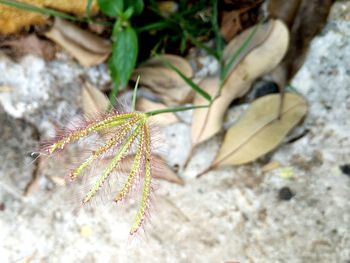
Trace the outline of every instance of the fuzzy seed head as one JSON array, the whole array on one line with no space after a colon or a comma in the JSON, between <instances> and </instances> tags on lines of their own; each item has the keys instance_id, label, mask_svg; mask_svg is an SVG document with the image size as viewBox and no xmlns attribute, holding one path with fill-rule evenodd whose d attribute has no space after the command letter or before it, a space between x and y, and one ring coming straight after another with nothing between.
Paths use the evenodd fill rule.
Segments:
<instances>
[{"instance_id":1,"label":"fuzzy seed head","mask_svg":"<svg viewBox=\"0 0 350 263\"><path fill-rule=\"evenodd\" d=\"M136 112L121 114L114 112L103 118L89 122L87 125L68 132L62 136L48 147L48 153L52 154L72 143L95 133L104 132L113 132L113 136L107 139L105 143L97 149L93 150L90 156L71 172L70 176L71 180L75 180L78 176L83 176L85 170L95 162L101 159L106 152L113 151L113 157L109 162L100 175L96 176L95 182L83 198L81 202L85 204L91 201L97 194L108 178L112 176L113 172L127 155L131 149L135 149L134 159L130 170L124 184L119 191L113 200L117 203L125 199L132 188L135 185L137 176L143 179L143 185L141 201L136 217L129 233L134 234L140 227L145 218L151 191L151 143L150 128L148 122L148 116L143 113Z\"/></svg>"}]
</instances>

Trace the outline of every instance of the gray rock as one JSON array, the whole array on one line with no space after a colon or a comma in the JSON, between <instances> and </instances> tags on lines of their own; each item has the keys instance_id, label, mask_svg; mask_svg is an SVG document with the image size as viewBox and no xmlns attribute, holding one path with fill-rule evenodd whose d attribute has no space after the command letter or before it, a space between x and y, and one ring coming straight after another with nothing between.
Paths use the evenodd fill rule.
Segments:
<instances>
[{"instance_id":1,"label":"gray rock","mask_svg":"<svg viewBox=\"0 0 350 263\"><path fill-rule=\"evenodd\" d=\"M116 207L112 202L91 206L74 216L71 207L78 202L74 192L88 190L83 187L54 187L42 188L23 201L20 195L24 184L30 177L30 170L23 169L21 162L24 148L31 148L31 129L24 125L18 135L8 128L2 134L0 152L6 162L0 173L1 182L0 203L5 201L5 210L0 212L0 262L12 262L32 256L36 262L227 262L231 261L248 262L334 262L347 263L350 259L350 202L350 178L339 171L339 165L349 162L350 152L349 124L350 108L350 72L348 60L350 56L350 2L335 2L327 25L320 35L313 41L305 63L293 81L293 86L309 100L310 112L304 125L310 132L293 143L283 145L270 156L272 161L280 161L281 167L265 173L261 171L262 161L244 166L223 168L211 172L197 180L194 175L202 170L217 148L218 137L203 147L204 151L196 151L189 167L180 173L187 181L183 187L165 182L156 182L156 189L150 211L151 221L145 224L146 233L129 239L128 230L138 207L138 191L126 204ZM8 114L22 118L38 126L40 131L45 133L45 121L52 118L62 120L63 112L72 107L72 115L78 112L79 82L75 79L83 70L69 60L45 64L40 59L28 57L19 64L0 58L0 70L7 73L0 75L0 85L14 85L17 89L14 94L0 95L0 100ZM169 145L164 152L171 164L183 164L189 149L189 128L184 124L174 124L164 132L164 144ZM50 160L56 164L45 166L40 173L47 178L63 174L63 169L80 150L76 149L66 158ZM290 188L295 196L289 200L280 200L279 193L284 186ZM17 173L13 180L4 180L13 160L18 167ZM13 123L15 127L20 126L19 122L1 117L2 123Z\"/></svg>"}]
</instances>

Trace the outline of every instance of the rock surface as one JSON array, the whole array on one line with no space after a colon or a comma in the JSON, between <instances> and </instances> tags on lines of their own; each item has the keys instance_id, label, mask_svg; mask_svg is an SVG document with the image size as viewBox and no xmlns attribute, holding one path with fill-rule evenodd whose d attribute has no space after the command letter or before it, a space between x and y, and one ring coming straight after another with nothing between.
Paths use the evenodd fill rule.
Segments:
<instances>
[{"instance_id":1,"label":"rock surface","mask_svg":"<svg viewBox=\"0 0 350 263\"><path fill-rule=\"evenodd\" d=\"M307 98L310 104L309 114L301 128L303 136L291 143L284 144L270 156L270 161L280 164L276 169L263 171L264 162L212 171L199 179L195 179L196 174L205 169L216 150L222 137L218 136L196 151L187 168L182 168L189 150L190 135L189 126L183 123L169 126L162 131L163 147L162 151L170 165L180 166L180 175L187 181L184 187L161 181L157 182L157 190L154 195L151 208L151 219L145 224L145 233L129 238L128 231L137 207L137 196L129 202L118 207L113 204L94 205L76 214L72 213L71 204L75 202L73 189L56 185L53 179L64 175L63 167L72 160L68 157L51 161L50 165L44 164L40 172L37 191L25 198L22 194L27 184L31 179L35 166L30 166L25 156L27 152L37 148L34 125L44 137L53 127L55 118L60 121L79 112L80 75L87 75L103 86L109 79L97 69L88 72L71 62L62 61L46 63L37 58L27 57L17 64L1 56L0 67L0 84L15 87L14 93L0 94L0 101L4 108L0 110L1 161L0 180L0 262L16 262L23 259L29 262L245 262L331 262L348 263L350 259L350 178L338 168L350 162L350 67L348 61L350 54L350 2L337 2L333 7L329 20L321 35L314 39L304 65L292 82L292 86ZM24 120L14 120L10 116Z\"/></svg>"}]
</instances>

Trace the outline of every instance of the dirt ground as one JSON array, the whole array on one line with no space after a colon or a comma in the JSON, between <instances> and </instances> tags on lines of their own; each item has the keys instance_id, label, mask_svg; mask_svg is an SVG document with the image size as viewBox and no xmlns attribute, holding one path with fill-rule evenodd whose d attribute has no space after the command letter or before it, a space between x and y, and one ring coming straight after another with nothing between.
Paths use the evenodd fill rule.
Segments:
<instances>
[{"instance_id":1,"label":"dirt ground","mask_svg":"<svg viewBox=\"0 0 350 263\"><path fill-rule=\"evenodd\" d=\"M207 167L222 139L220 135L214 138L195 151L187 169L182 168L190 149L190 126L185 122L171 125L160 130L162 145L160 151L170 166L179 167L179 175L186 181L184 186L157 180L149 217L142 232L135 237L129 237L128 232L137 208L137 198L118 207L110 202L100 202L75 214L72 210L77 189L60 185L67 167L79 149L73 149L70 155L44 163L39 167L30 163L32 159L27 153L37 149L39 139L48 137L58 123L64 123L66 119L77 114L80 106L80 87L79 76L83 75L97 85L102 85L108 81L107 69L102 66L86 70L63 55L54 62L45 62L39 58L28 56L17 62L0 55L0 84L15 88L11 92L0 92L0 257L0 262L192 262L280 262L297 263L305 262L350 263L350 176L344 165L350 165L350 15L350 1L341 1L334 5L327 23L320 35L313 40L305 63L292 82L292 86L308 100L310 106L308 115L304 122L281 147L264 159L248 165L217 169L196 180L195 175ZM231 110L230 116L236 116L245 109L246 104ZM28 189L28 185L34 174L38 176L37 184ZM264 165L271 162L279 165L274 169L263 169Z\"/></svg>"}]
</instances>

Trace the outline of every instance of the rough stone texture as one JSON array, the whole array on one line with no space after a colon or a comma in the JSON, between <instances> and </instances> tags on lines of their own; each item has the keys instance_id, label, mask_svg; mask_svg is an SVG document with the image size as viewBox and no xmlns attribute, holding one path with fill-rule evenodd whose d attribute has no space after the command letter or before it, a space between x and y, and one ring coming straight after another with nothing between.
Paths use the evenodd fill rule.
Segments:
<instances>
[{"instance_id":1,"label":"rough stone texture","mask_svg":"<svg viewBox=\"0 0 350 263\"><path fill-rule=\"evenodd\" d=\"M339 166L348 163L350 159L350 140L349 136L350 118L350 69L348 59L350 55L350 2L337 2L334 6L327 25L320 36L314 39L305 64L293 81L293 86L309 100L310 112L301 129L310 131L293 143L284 144L270 156L271 161L280 161L281 167L268 172L262 172L263 161L239 167L223 168L209 173L199 179L195 179L196 174L206 168L221 139L220 135L197 149L187 169L182 169L189 150L190 132L187 124L175 124L162 130L163 152L170 165L180 165L180 174L186 181L185 187L158 181L151 208L151 218L145 225L146 232L132 238L128 237L128 230L137 208L137 197L119 207L109 203L90 207L76 215L72 214L71 205L75 201L72 195L74 189L56 186L49 178L62 174L62 169L70 159L52 160L55 164L46 166L41 170L40 189L27 198L21 197L22 183L28 181L31 168L23 169L22 157L23 149L33 147L29 128L1 114L1 122L6 128L1 134L1 162L6 164L0 171L0 208L0 262L12 262L31 257L34 262L223 262L228 261L251 262L331 262L348 263L350 259L350 177L340 172ZM4 108L15 117L14 111L22 113L21 117L34 123L40 127L40 119L50 106L42 106L41 102L51 98L34 89L40 86L48 95L50 90L46 85L60 82L60 72L66 70L64 62L54 73L55 65L44 65L41 70L27 75L28 79L43 77L56 80L42 85L28 80L31 93L35 94L39 104L32 109L21 111L21 99L26 106L33 103L22 97L1 98L1 102L8 101ZM0 62L1 70L5 70L8 83L0 75L0 83L8 85L16 81L17 73L29 71L30 65L23 63L4 68L4 58ZM61 103L79 92L73 89L67 95L64 87L61 92L52 96L59 96ZM280 190L287 186L294 195L290 200L281 200ZM10 122L19 133L8 134ZM67 83L76 82L74 74ZM74 106L75 101L70 98L68 102ZM24 94L23 88L15 94ZM68 68L75 67L66 63ZM78 89L77 85L70 88Z\"/></svg>"},{"instance_id":2,"label":"rough stone texture","mask_svg":"<svg viewBox=\"0 0 350 263\"><path fill-rule=\"evenodd\" d=\"M85 69L63 55L58 59L54 61L46 63L40 58L30 55L25 57L18 63L8 58L0 53L0 72L5 72L0 77L0 85L5 85L11 88L11 92L0 94L0 101L7 113L16 118L21 118L37 126L42 135L46 137L55 131L55 125L60 124L66 124L67 121L78 114L79 110L82 79L86 79L91 81L99 86L105 85L109 80L108 74L105 66L93 67L90 69Z\"/></svg>"}]
</instances>

